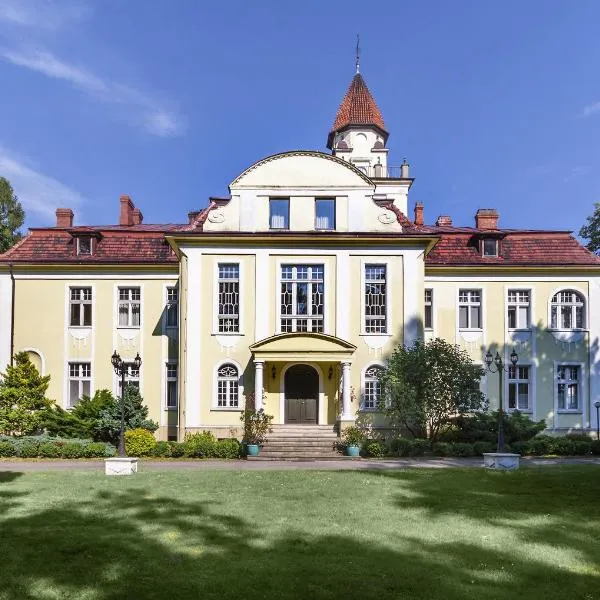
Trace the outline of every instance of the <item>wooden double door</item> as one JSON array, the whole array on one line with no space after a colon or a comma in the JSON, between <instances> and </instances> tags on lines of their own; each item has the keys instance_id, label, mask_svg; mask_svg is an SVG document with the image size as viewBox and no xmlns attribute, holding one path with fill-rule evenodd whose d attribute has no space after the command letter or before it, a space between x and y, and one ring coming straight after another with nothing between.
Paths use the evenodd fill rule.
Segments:
<instances>
[{"instance_id":1,"label":"wooden double door","mask_svg":"<svg viewBox=\"0 0 600 600\"><path fill-rule=\"evenodd\" d=\"M286 371L284 380L285 398L285 424L299 424L316 425L318 421L319 375L314 368L308 365L301 364L292 366Z\"/></svg>"}]
</instances>

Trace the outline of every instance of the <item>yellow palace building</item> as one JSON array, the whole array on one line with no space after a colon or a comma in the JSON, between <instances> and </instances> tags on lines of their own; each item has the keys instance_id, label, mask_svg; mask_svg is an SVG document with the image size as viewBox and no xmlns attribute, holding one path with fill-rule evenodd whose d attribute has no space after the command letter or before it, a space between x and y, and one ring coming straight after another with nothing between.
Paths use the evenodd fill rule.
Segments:
<instances>
[{"instance_id":1,"label":"yellow palace building","mask_svg":"<svg viewBox=\"0 0 600 600\"><path fill-rule=\"evenodd\" d=\"M109 226L75 225L71 209L58 209L54 226L32 229L24 239L0 258L0 364L6 365L15 352L26 351L42 373L51 375L49 395L64 407L71 407L83 396L104 388L121 393L110 360L114 350L130 361L139 352L143 360L140 370L129 369L128 381L137 384L163 439L182 439L186 432L210 429L220 438L239 433L239 412L250 400L274 416L274 423L331 425L352 423L360 412L375 413L381 393L377 374L396 345L439 336L464 348L481 364L488 348L508 356L514 347L520 356L518 366L503 375L505 407L545 419L550 432L596 429L594 401L600 398L598 356L600 289L600 260L580 245L569 232L501 229L496 209L478 209L472 226L455 226L448 215L426 225L421 204L409 211L409 193L412 183L408 164L388 166L388 134L381 114L361 75L356 73L339 109L326 143L330 152L290 151L258 160L230 183L228 196L210 198L207 207L180 224L147 224L129 197L121 196L118 223ZM497 374L481 382L493 406L499 396Z\"/></svg>"}]
</instances>

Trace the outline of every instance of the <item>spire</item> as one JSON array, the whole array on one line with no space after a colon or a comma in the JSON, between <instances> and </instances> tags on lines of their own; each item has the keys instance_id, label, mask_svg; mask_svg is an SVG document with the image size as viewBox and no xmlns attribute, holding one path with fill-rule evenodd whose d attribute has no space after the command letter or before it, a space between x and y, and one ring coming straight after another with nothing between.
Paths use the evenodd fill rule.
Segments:
<instances>
[{"instance_id":1,"label":"spire","mask_svg":"<svg viewBox=\"0 0 600 600\"><path fill-rule=\"evenodd\" d=\"M365 126L375 128L381 132L386 140L388 136L381 113L362 76L359 72L359 47L357 42L356 67L357 71L353 78L349 88L337 112L334 123L328 137L328 147L332 148L334 134L343 129L349 126Z\"/></svg>"},{"instance_id":2,"label":"spire","mask_svg":"<svg viewBox=\"0 0 600 600\"><path fill-rule=\"evenodd\" d=\"M359 34L357 34L356 53L356 74L360 74L360 41Z\"/></svg>"}]
</instances>

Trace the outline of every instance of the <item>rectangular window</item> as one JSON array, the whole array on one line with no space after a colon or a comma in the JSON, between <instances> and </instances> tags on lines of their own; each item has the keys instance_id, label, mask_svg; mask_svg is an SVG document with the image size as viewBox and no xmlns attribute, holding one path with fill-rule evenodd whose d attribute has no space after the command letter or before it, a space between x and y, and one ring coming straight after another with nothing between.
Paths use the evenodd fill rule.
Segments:
<instances>
[{"instance_id":1,"label":"rectangular window","mask_svg":"<svg viewBox=\"0 0 600 600\"><path fill-rule=\"evenodd\" d=\"M481 290L459 290L459 328L464 329L481 329Z\"/></svg>"},{"instance_id":2,"label":"rectangular window","mask_svg":"<svg viewBox=\"0 0 600 600\"><path fill-rule=\"evenodd\" d=\"M168 287L166 293L166 327L178 327L178 287Z\"/></svg>"},{"instance_id":3,"label":"rectangular window","mask_svg":"<svg viewBox=\"0 0 600 600\"><path fill-rule=\"evenodd\" d=\"M281 332L324 332L324 265L281 265Z\"/></svg>"},{"instance_id":4,"label":"rectangular window","mask_svg":"<svg viewBox=\"0 0 600 600\"><path fill-rule=\"evenodd\" d=\"M559 411L580 411L580 379L581 371L580 366L566 365L558 365L556 374L557 382L557 402Z\"/></svg>"},{"instance_id":5,"label":"rectangular window","mask_svg":"<svg viewBox=\"0 0 600 600\"><path fill-rule=\"evenodd\" d=\"M280 198L278 199L270 199L270 212L269 221L271 229L289 229L289 198Z\"/></svg>"},{"instance_id":6,"label":"rectangular window","mask_svg":"<svg viewBox=\"0 0 600 600\"><path fill-rule=\"evenodd\" d=\"M92 237L77 237L77 255L92 255Z\"/></svg>"},{"instance_id":7,"label":"rectangular window","mask_svg":"<svg viewBox=\"0 0 600 600\"><path fill-rule=\"evenodd\" d=\"M91 396L91 363L68 363L69 375L69 382L68 403L69 407L74 407L83 396Z\"/></svg>"},{"instance_id":8,"label":"rectangular window","mask_svg":"<svg viewBox=\"0 0 600 600\"><path fill-rule=\"evenodd\" d=\"M140 327L141 301L141 291L139 287L132 287L130 288L119 288L118 292L119 296L119 300L118 307L119 317L118 321L119 327Z\"/></svg>"},{"instance_id":9,"label":"rectangular window","mask_svg":"<svg viewBox=\"0 0 600 600\"><path fill-rule=\"evenodd\" d=\"M125 377L125 386L126 388L130 386L136 387L139 391L140 385L140 373L139 369L136 369L133 363L127 363L127 371ZM118 386L120 397L122 394L122 382L120 376Z\"/></svg>"},{"instance_id":10,"label":"rectangular window","mask_svg":"<svg viewBox=\"0 0 600 600\"><path fill-rule=\"evenodd\" d=\"M530 411L530 399L529 395L530 385L530 366L509 366L508 377L509 381L508 386L508 406L509 410Z\"/></svg>"},{"instance_id":11,"label":"rectangular window","mask_svg":"<svg viewBox=\"0 0 600 600\"><path fill-rule=\"evenodd\" d=\"M90 287L70 288L70 326L75 327L90 327L92 324L92 288Z\"/></svg>"},{"instance_id":12,"label":"rectangular window","mask_svg":"<svg viewBox=\"0 0 600 600\"><path fill-rule=\"evenodd\" d=\"M482 255L485 257L498 257L498 240L494 239L482 239Z\"/></svg>"},{"instance_id":13,"label":"rectangular window","mask_svg":"<svg viewBox=\"0 0 600 600\"><path fill-rule=\"evenodd\" d=\"M508 290L508 304L507 308L508 326L509 329L526 329L530 327L530 290Z\"/></svg>"},{"instance_id":14,"label":"rectangular window","mask_svg":"<svg viewBox=\"0 0 600 600\"><path fill-rule=\"evenodd\" d=\"M220 263L218 266L218 333L239 333L240 329L239 324L239 307L240 297L239 264L227 263Z\"/></svg>"},{"instance_id":15,"label":"rectangular window","mask_svg":"<svg viewBox=\"0 0 600 600\"><path fill-rule=\"evenodd\" d=\"M166 368L166 409L174 409L177 407L178 387L178 364L167 363Z\"/></svg>"},{"instance_id":16,"label":"rectangular window","mask_svg":"<svg viewBox=\"0 0 600 600\"><path fill-rule=\"evenodd\" d=\"M425 289L424 294L424 327L427 329L433 329L433 289Z\"/></svg>"},{"instance_id":17,"label":"rectangular window","mask_svg":"<svg viewBox=\"0 0 600 600\"><path fill-rule=\"evenodd\" d=\"M365 267L365 293L364 297L365 315L365 333L387 333L387 269L386 265L376 264L367 264Z\"/></svg>"},{"instance_id":18,"label":"rectangular window","mask_svg":"<svg viewBox=\"0 0 600 600\"><path fill-rule=\"evenodd\" d=\"M315 230L335 230L335 199L323 199L317 198L315 201Z\"/></svg>"}]
</instances>

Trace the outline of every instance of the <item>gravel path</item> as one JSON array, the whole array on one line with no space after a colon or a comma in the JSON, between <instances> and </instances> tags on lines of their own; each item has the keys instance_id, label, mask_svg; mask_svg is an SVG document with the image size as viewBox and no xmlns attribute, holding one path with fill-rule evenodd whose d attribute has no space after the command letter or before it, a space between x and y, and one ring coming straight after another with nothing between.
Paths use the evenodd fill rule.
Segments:
<instances>
[{"instance_id":1,"label":"gravel path","mask_svg":"<svg viewBox=\"0 0 600 600\"><path fill-rule=\"evenodd\" d=\"M194 460L184 461L140 460L139 471L184 470L356 470L395 470L409 468L482 468L482 458L399 458L397 459L376 459L309 461L257 461L235 460ZM0 461L0 471L23 472L68 471L74 470L103 471L105 466L102 460L29 460L9 459ZM531 467L573 464L600 465L600 457L546 458L528 457L521 459L521 467Z\"/></svg>"}]
</instances>

